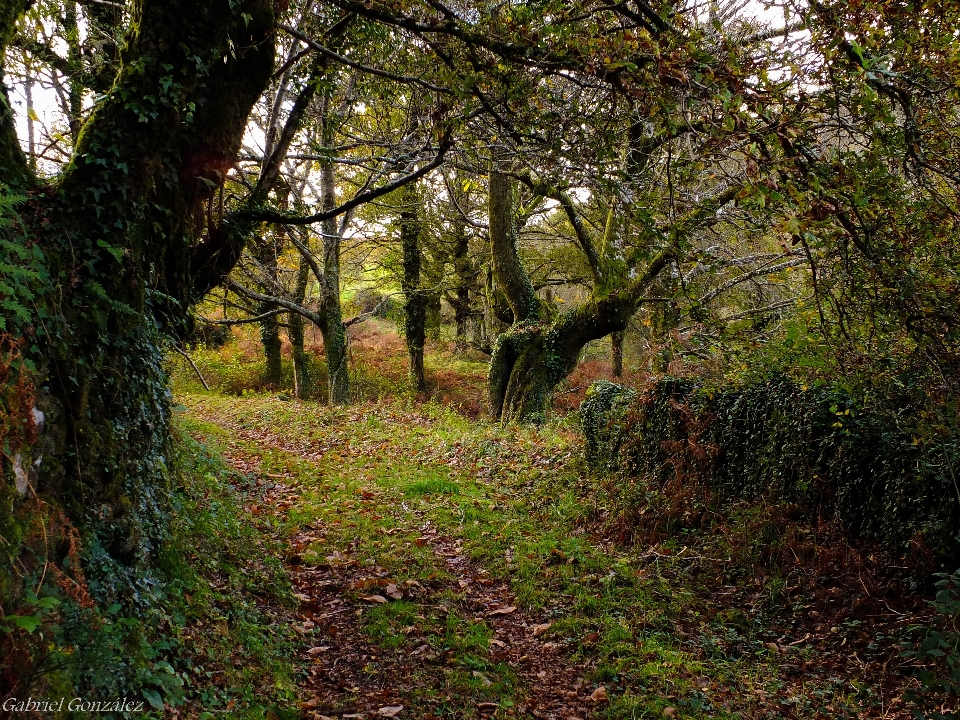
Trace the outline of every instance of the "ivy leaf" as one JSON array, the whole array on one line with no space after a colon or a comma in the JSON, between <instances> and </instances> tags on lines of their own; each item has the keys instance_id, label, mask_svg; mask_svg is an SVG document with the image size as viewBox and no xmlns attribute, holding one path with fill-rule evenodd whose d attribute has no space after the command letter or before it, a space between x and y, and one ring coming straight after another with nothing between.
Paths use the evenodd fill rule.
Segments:
<instances>
[{"instance_id":1,"label":"ivy leaf","mask_svg":"<svg viewBox=\"0 0 960 720\"><path fill-rule=\"evenodd\" d=\"M164 711L164 705L161 697L158 692L150 689L143 689L142 693L144 697L150 704L154 708L159 711Z\"/></svg>"},{"instance_id":2,"label":"ivy leaf","mask_svg":"<svg viewBox=\"0 0 960 720\"><path fill-rule=\"evenodd\" d=\"M12 615L4 619L11 622L16 626L25 630L29 633L33 633L41 624L40 618L35 616L26 616Z\"/></svg>"}]
</instances>

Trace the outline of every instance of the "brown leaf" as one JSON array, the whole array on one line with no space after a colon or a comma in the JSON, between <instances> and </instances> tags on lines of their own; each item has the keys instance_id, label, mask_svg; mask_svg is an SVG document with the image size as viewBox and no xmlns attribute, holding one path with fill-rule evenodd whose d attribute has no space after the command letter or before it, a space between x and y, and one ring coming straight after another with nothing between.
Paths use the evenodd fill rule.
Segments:
<instances>
[{"instance_id":1,"label":"brown leaf","mask_svg":"<svg viewBox=\"0 0 960 720\"><path fill-rule=\"evenodd\" d=\"M671 706L666 706L663 711L663 717L677 717L677 710Z\"/></svg>"},{"instance_id":2,"label":"brown leaf","mask_svg":"<svg viewBox=\"0 0 960 720\"><path fill-rule=\"evenodd\" d=\"M378 594L370 595L360 596L360 599L369 602L380 604L386 603L388 599Z\"/></svg>"},{"instance_id":3,"label":"brown leaf","mask_svg":"<svg viewBox=\"0 0 960 720\"><path fill-rule=\"evenodd\" d=\"M583 645L591 645L595 643L599 640L600 635L596 632L592 632L583 637Z\"/></svg>"},{"instance_id":4,"label":"brown leaf","mask_svg":"<svg viewBox=\"0 0 960 720\"><path fill-rule=\"evenodd\" d=\"M330 646L317 646L311 648L307 650L307 654L314 657L322 653L331 649Z\"/></svg>"},{"instance_id":5,"label":"brown leaf","mask_svg":"<svg viewBox=\"0 0 960 720\"><path fill-rule=\"evenodd\" d=\"M399 705L397 706L388 706L382 707L377 711L377 715L381 717L395 717L403 710L404 706Z\"/></svg>"},{"instance_id":6,"label":"brown leaf","mask_svg":"<svg viewBox=\"0 0 960 720\"><path fill-rule=\"evenodd\" d=\"M314 708L321 704L321 699L318 697L316 697L302 703L301 704L301 708L307 709Z\"/></svg>"},{"instance_id":7,"label":"brown leaf","mask_svg":"<svg viewBox=\"0 0 960 720\"><path fill-rule=\"evenodd\" d=\"M591 701L596 703L605 702L608 700L608 695L605 686L601 685L588 697Z\"/></svg>"},{"instance_id":8,"label":"brown leaf","mask_svg":"<svg viewBox=\"0 0 960 720\"><path fill-rule=\"evenodd\" d=\"M385 590L386 594L396 600L399 600L403 598L403 593L396 584L391 583L386 586Z\"/></svg>"},{"instance_id":9,"label":"brown leaf","mask_svg":"<svg viewBox=\"0 0 960 720\"><path fill-rule=\"evenodd\" d=\"M511 614L518 609L514 606L509 606L507 607L499 608L488 612L487 615L491 617L498 616L503 616Z\"/></svg>"},{"instance_id":10,"label":"brown leaf","mask_svg":"<svg viewBox=\"0 0 960 720\"><path fill-rule=\"evenodd\" d=\"M538 637L548 630L552 625L552 623L547 623L539 624L534 626L533 631L534 637Z\"/></svg>"}]
</instances>

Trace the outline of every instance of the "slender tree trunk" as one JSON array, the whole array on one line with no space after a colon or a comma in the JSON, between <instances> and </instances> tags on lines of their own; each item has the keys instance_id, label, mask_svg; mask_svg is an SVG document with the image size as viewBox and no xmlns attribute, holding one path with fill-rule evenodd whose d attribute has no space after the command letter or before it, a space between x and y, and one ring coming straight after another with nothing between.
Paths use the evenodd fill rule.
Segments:
<instances>
[{"instance_id":1,"label":"slender tree trunk","mask_svg":"<svg viewBox=\"0 0 960 720\"><path fill-rule=\"evenodd\" d=\"M343 322L340 292L340 250L341 240L336 220L331 219L322 222L323 242L323 280L321 284L321 302L323 309L323 323L320 328L324 341L324 349L328 371L329 401L332 405L348 404L350 400L346 330ZM332 208L336 205L334 172L332 162L321 165L321 188L323 208Z\"/></svg>"},{"instance_id":2,"label":"slender tree trunk","mask_svg":"<svg viewBox=\"0 0 960 720\"><path fill-rule=\"evenodd\" d=\"M469 256L469 241L466 231L466 223L459 217L454 223L453 233L454 237L454 244L452 256L453 264L456 280L456 293L453 305L456 330L455 340L456 348L460 353L467 349L467 340L468 324L471 313L470 300L470 290L474 280L474 275Z\"/></svg>"},{"instance_id":3,"label":"slender tree trunk","mask_svg":"<svg viewBox=\"0 0 960 720\"><path fill-rule=\"evenodd\" d=\"M405 295L404 308L404 328L409 361L409 375L412 386L418 392L425 392L427 388L424 367L424 350L426 335L426 324L428 299L421 286L421 267L422 263L421 240L421 224L418 218L419 197L412 186L405 193L406 207L401 213L400 231L403 257L403 270L402 289Z\"/></svg>"},{"instance_id":4,"label":"slender tree trunk","mask_svg":"<svg viewBox=\"0 0 960 720\"><path fill-rule=\"evenodd\" d=\"M24 85L27 114L27 123L28 147L27 156L30 168L34 173L36 170L36 154L35 123L34 119L35 113L33 98L33 89L34 83L33 70L29 62L26 68L25 87Z\"/></svg>"},{"instance_id":5,"label":"slender tree trunk","mask_svg":"<svg viewBox=\"0 0 960 720\"><path fill-rule=\"evenodd\" d=\"M616 331L611 334L612 358L612 368L613 376L617 378L621 378L623 374L623 358L624 336L624 331Z\"/></svg>"},{"instance_id":6,"label":"slender tree trunk","mask_svg":"<svg viewBox=\"0 0 960 720\"><path fill-rule=\"evenodd\" d=\"M64 22L65 38L67 45L67 61L73 73L68 80L69 126L72 140L75 144L80 132L83 104L83 95L84 89L81 74L82 67L80 34L78 20L77 4L75 0L67 0L64 4Z\"/></svg>"},{"instance_id":7,"label":"slender tree trunk","mask_svg":"<svg viewBox=\"0 0 960 720\"><path fill-rule=\"evenodd\" d=\"M305 332L305 319L300 313L289 313L289 334L292 350L294 385L294 396L300 399L308 399L311 391L311 378L309 372L308 356L304 348ZM309 277L309 265L302 257L299 264L297 280L295 291L295 301L300 304L304 304Z\"/></svg>"},{"instance_id":8,"label":"slender tree trunk","mask_svg":"<svg viewBox=\"0 0 960 720\"><path fill-rule=\"evenodd\" d=\"M266 363L263 378L263 382L273 389L279 389L282 382L282 374L281 341L278 315L273 314L260 321L260 335ZM265 275L273 280L277 279L278 267L275 241L264 238L259 249L259 262ZM276 306L269 303L262 303L258 308L258 314L267 313Z\"/></svg>"}]
</instances>

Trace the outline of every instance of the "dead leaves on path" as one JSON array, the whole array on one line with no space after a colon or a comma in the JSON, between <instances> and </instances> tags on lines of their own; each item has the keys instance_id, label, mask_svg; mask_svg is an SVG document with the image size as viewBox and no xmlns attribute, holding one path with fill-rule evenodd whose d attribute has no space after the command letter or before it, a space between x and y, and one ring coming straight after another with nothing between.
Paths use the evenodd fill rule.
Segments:
<instances>
[{"instance_id":1,"label":"dead leaves on path","mask_svg":"<svg viewBox=\"0 0 960 720\"><path fill-rule=\"evenodd\" d=\"M296 630L303 638L305 717L317 720L327 717L405 717L428 720L455 707L461 717L488 717L504 706L499 700L509 697L522 703L513 710L524 718L587 718L595 690L582 680L583 669L569 662L560 644L547 640L551 624L546 617L531 617L517 603L506 581L495 579L468 558L461 542L448 538L418 510L402 515L418 525L388 531L412 535L411 545L430 549L446 579L422 583L393 576L379 566L362 563L349 544L330 551L330 541L340 533L320 520L304 524L291 535L287 554L288 568L298 602ZM230 418L209 418L263 448L295 453L300 461L331 461L334 455L345 458L394 457L409 462L394 442L350 439L350 424L330 428L330 436L300 440L252 428L249 420L226 425ZM475 447L443 443L423 445L415 460L426 465L444 465L473 473L482 481L493 477L513 442L505 439ZM418 619L393 630L403 638L398 649L375 644L366 626L370 617L383 617L392 602L410 602ZM368 485L335 500L344 523L355 513L399 516L382 490ZM284 517L303 502L298 485L282 483L288 474L276 472L269 497L249 512ZM489 635L483 648L470 651L481 656L489 669L470 668L447 644L450 635L481 625ZM264 477L255 452L233 443L230 460L238 470ZM471 678L477 690L465 691L449 683L458 673ZM534 465L549 466L545 450L533 449ZM408 421L428 427L423 417L413 415ZM327 551L317 554L316 546L327 546ZM363 468L351 467L362 479ZM491 502L510 501L497 495ZM431 631L420 625L432 622ZM558 556L551 562L567 561Z\"/></svg>"}]
</instances>

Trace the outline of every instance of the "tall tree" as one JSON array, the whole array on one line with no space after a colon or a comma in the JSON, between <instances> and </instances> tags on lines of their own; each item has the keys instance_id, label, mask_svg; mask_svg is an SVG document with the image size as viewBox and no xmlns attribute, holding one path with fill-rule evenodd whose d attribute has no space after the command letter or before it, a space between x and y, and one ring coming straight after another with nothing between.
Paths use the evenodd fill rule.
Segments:
<instances>
[{"instance_id":1,"label":"tall tree","mask_svg":"<svg viewBox=\"0 0 960 720\"><path fill-rule=\"evenodd\" d=\"M4 231L7 239L33 251L19 261L40 266L47 281L32 288L33 299L26 305L16 296L7 298L6 332L34 340L32 358L39 374L37 402L45 417L40 443L33 451L36 491L56 499L85 533L92 585L100 596L133 592L163 533L169 398L161 360L167 337L185 332L188 306L213 286L232 265L251 232L249 223L228 220L208 211L237 155L250 111L273 72L275 10L270 0L141 0L131 10L132 22L110 88L84 121L71 162L53 179L38 177L29 167L18 143L8 101L0 118L0 169L8 186L30 197ZM0 2L0 48L5 54L30 3L26 0Z\"/></svg>"},{"instance_id":2,"label":"tall tree","mask_svg":"<svg viewBox=\"0 0 960 720\"><path fill-rule=\"evenodd\" d=\"M404 331L408 353L409 378L413 387L417 392L426 392L426 380L424 368L424 349L426 338L427 306L428 298L421 284L421 267L423 258L422 237L423 233L419 195L411 184L404 192L404 206L400 214L400 234L402 258L402 280L401 285L404 296Z\"/></svg>"}]
</instances>

